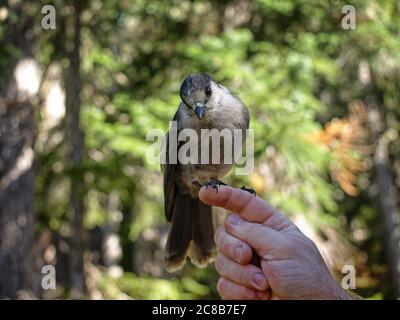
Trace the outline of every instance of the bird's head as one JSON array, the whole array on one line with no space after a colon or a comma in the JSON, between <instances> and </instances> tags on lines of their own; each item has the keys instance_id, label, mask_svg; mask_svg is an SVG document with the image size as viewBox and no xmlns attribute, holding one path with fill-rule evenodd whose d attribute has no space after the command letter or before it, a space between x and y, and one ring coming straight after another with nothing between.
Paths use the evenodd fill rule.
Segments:
<instances>
[{"instance_id":1,"label":"bird's head","mask_svg":"<svg viewBox=\"0 0 400 320\"><path fill-rule=\"evenodd\" d=\"M207 104L209 100L212 95L212 84L213 80L209 75L202 73L198 74L192 74L187 77L182 84L180 90L180 96L183 102L187 107L193 111L196 116L200 119L204 117L206 110L208 106Z\"/></svg>"}]
</instances>

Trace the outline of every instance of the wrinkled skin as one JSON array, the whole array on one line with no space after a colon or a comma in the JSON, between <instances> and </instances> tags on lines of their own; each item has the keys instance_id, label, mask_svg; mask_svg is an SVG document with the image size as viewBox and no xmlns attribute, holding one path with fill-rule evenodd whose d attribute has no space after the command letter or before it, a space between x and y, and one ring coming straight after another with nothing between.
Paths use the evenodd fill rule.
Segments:
<instances>
[{"instance_id":1,"label":"wrinkled skin","mask_svg":"<svg viewBox=\"0 0 400 320\"><path fill-rule=\"evenodd\" d=\"M334 280L322 258L315 244L300 231L293 223L263 200L245 191L222 185L217 193L212 189L201 188L199 198L207 204L224 208L233 213L227 217L224 224L220 226L215 235L218 253L215 263L216 270L221 275L216 288L223 299L254 299L258 300L279 299L350 299L348 295ZM253 250L261 257L261 269L249 263L253 254Z\"/></svg>"}]
</instances>

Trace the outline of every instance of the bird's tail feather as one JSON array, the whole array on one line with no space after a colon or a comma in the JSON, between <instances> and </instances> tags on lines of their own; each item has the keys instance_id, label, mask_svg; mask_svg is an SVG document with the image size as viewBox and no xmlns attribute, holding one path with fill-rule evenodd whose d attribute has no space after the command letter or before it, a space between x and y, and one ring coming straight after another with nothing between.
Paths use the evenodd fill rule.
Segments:
<instances>
[{"instance_id":1,"label":"bird's tail feather","mask_svg":"<svg viewBox=\"0 0 400 320\"><path fill-rule=\"evenodd\" d=\"M165 251L164 261L167 271L172 272L176 271L182 268L186 261L188 255L192 263L198 267L203 268L207 266L214 259L216 252L215 248L214 235L215 228L214 226L211 207L206 205L199 200L177 192L172 215L171 225L168 236Z\"/></svg>"}]
</instances>

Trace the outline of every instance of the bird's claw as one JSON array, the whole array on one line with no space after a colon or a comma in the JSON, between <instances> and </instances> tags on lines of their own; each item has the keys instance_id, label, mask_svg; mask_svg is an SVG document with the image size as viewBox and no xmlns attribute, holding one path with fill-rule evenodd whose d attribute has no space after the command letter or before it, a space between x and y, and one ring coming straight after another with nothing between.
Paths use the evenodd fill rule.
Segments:
<instances>
[{"instance_id":1,"label":"bird's claw","mask_svg":"<svg viewBox=\"0 0 400 320\"><path fill-rule=\"evenodd\" d=\"M255 196L256 196L256 193L254 189L248 188L246 186L242 186L240 189L248 192Z\"/></svg>"},{"instance_id":2,"label":"bird's claw","mask_svg":"<svg viewBox=\"0 0 400 320\"><path fill-rule=\"evenodd\" d=\"M221 185L227 185L221 181L217 180L212 180L210 181L205 184L207 190L209 186L213 188L215 191L216 189L216 193L218 193L218 190Z\"/></svg>"}]
</instances>

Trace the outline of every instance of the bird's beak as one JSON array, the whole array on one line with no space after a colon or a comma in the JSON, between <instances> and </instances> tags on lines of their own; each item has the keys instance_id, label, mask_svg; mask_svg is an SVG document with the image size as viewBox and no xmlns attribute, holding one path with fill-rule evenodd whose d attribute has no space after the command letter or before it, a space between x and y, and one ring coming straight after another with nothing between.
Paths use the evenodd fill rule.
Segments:
<instances>
[{"instance_id":1,"label":"bird's beak","mask_svg":"<svg viewBox=\"0 0 400 320\"><path fill-rule=\"evenodd\" d=\"M195 110L194 110L196 115L200 120L203 116L205 111L205 106L201 104L196 104Z\"/></svg>"}]
</instances>

